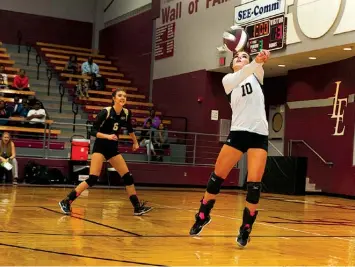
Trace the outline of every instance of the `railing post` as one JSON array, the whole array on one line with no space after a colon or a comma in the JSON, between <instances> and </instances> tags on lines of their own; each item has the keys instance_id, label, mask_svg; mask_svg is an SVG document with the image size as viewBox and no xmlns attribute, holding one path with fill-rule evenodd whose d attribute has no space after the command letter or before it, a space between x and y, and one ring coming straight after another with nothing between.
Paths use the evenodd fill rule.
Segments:
<instances>
[{"instance_id":1,"label":"railing post","mask_svg":"<svg viewBox=\"0 0 355 267\"><path fill-rule=\"evenodd\" d=\"M44 128L43 143L43 154L45 157L46 151L46 142L47 128L47 123L44 123Z\"/></svg>"},{"instance_id":2,"label":"railing post","mask_svg":"<svg viewBox=\"0 0 355 267\"><path fill-rule=\"evenodd\" d=\"M196 161L196 153L197 139L197 134L195 133L194 143L193 154L193 165L195 165Z\"/></svg>"},{"instance_id":3,"label":"railing post","mask_svg":"<svg viewBox=\"0 0 355 267\"><path fill-rule=\"evenodd\" d=\"M87 137L87 139L89 139L91 138L91 130L93 123L94 122L89 121L88 119L86 122ZM75 113L74 116L76 116Z\"/></svg>"},{"instance_id":4,"label":"railing post","mask_svg":"<svg viewBox=\"0 0 355 267\"><path fill-rule=\"evenodd\" d=\"M50 155L50 148L51 132L51 124L48 124L48 130L49 134L48 135L47 147L46 160Z\"/></svg>"},{"instance_id":5,"label":"railing post","mask_svg":"<svg viewBox=\"0 0 355 267\"><path fill-rule=\"evenodd\" d=\"M149 141L147 150L148 158L148 162L149 164L151 160L150 160L152 155L151 154L151 149L150 149L152 137L152 132L150 131L149 137Z\"/></svg>"},{"instance_id":6,"label":"railing post","mask_svg":"<svg viewBox=\"0 0 355 267\"><path fill-rule=\"evenodd\" d=\"M73 100L72 105L72 111L74 115L73 120L73 132L75 132L76 117L78 113L78 106ZM87 129L88 131L88 126Z\"/></svg>"},{"instance_id":7,"label":"railing post","mask_svg":"<svg viewBox=\"0 0 355 267\"><path fill-rule=\"evenodd\" d=\"M26 43L27 57L27 66L29 66L30 54L32 47L30 43Z\"/></svg>"},{"instance_id":8,"label":"railing post","mask_svg":"<svg viewBox=\"0 0 355 267\"><path fill-rule=\"evenodd\" d=\"M17 33L18 43L18 53L21 53L21 47L22 37L22 33L19 29Z\"/></svg>"},{"instance_id":9,"label":"railing post","mask_svg":"<svg viewBox=\"0 0 355 267\"><path fill-rule=\"evenodd\" d=\"M52 73L51 69L47 68L47 73L48 83L47 94L49 97L50 93L50 85L52 77Z\"/></svg>"},{"instance_id":10,"label":"railing post","mask_svg":"<svg viewBox=\"0 0 355 267\"><path fill-rule=\"evenodd\" d=\"M36 55L37 70L37 80L39 80L39 68L41 64L41 58L39 54Z\"/></svg>"},{"instance_id":11,"label":"railing post","mask_svg":"<svg viewBox=\"0 0 355 267\"><path fill-rule=\"evenodd\" d=\"M62 113L63 95L64 97L65 92L65 88L62 83L59 85L59 93L61 97L60 100L60 107L59 112Z\"/></svg>"}]
</instances>

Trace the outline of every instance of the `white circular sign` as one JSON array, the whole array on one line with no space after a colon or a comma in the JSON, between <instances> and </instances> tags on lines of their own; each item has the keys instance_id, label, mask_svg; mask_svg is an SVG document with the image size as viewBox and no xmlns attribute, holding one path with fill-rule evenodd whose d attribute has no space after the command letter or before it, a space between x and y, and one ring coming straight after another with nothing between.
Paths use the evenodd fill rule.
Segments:
<instances>
[{"instance_id":1,"label":"white circular sign","mask_svg":"<svg viewBox=\"0 0 355 267\"><path fill-rule=\"evenodd\" d=\"M319 38L328 32L333 25L338 15L340 8L342 0L297 0L297 17L300 28L305 35L309 38Z\"/></svg>"}]
</instances>

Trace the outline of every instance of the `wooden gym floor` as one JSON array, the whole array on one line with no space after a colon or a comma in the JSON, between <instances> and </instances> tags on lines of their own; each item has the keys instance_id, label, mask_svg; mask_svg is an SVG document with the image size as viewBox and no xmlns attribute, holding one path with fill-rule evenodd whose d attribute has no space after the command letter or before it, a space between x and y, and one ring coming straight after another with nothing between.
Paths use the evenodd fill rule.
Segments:
<instances>
[{"instance_id":1,"label":"wooden gym floor","mask_svg":"<svg viewBox=\"0 0 355 267\"><path fill-rule=\"evenodd\" d=\"M91 189L74 203L72 217L61 214L58 203L72 188L59 188L12 186L0 186L0 220L1 224L0 257L0 265L98 265L102 266L115 265L157 265L178 266L241 265L245 266L258 265L287 266L314 265L355 265L355 206L353 200L316 196L301 197L263 194L258 218L252 233L251 243L244 249L239 249L234 241L239 225L245 196L243 191L224 191L219 197L212 215L212 222L203 231L200 237L193 238L188 235L189 230L194 221L194 215L199 206L202 190L178 189L139 189L139 196L154 206L154 210L144 216L135 217L130 204L123 189Z\"/></svg>"}]
</instances>

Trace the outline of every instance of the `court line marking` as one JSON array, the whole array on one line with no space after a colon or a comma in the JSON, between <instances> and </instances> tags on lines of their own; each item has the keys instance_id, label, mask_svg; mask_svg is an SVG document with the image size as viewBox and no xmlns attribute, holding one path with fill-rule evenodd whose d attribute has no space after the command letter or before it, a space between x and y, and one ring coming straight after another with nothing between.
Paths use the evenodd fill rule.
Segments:
<instances>
[{"instance_id":1,"label":"court line marking","mask_svg":"<svg viewBox=\"0 0 355 267\"><path fill-rule=\"evenodd\" d=\"M270 226L276 228L284 230L287 230L312 235L324 237L328 237L337 239L345 241L355 242L355 240L338 237L334 237L324 234L314 233L312 232L295 229L274 225L269 223L265 223L256 221L255 224L258 224L270 227ZM187 209L185 208L181 208L174 206L164 205L157 203L151 202L151 203L162 206L162 207L171 208L179 210L182 210L191 212L196 213L196 210ZM230 216L219 215L214 213L213 216L218 217L229 219L242 221L242 219L230 217Z\"/></svg>"},{"instance_id":2,"label":"court line marking","mask_svg":"<svg viewBox=\"0 0 355 267\"><path fill-rule=\"evenodd\" d=\"M72 234L54 233L46 233L28 232L8 231L4 230L0 230L0 233L7 234L33 235L42 235L57 236L80 237L88 237L121 238L192 238L188 235L150 235L136 236L114 235L92 234L80 234L76 235ZM280 236L272 235L253 235L253 238L282 238L286 239L295 238L317 238L340 237L353 237L351 236L316 236L312 235L302 236L284 235ZM235 237L235 235L203 235L203 237L210 238Z\"/></svg>"},{"instance_id":3,"label":"court line marking","mask_svg":"<svg viewBox=\"0 0 355 267\"><path fill-rule=\"evenodd\" d=\"M33 251L42 252L60 255L71 256L82 258L93 259L98 260L111 261L125 263L141 265L150 266L167 266L165 265L153 264L142 262L129 261L125 260L120 260L109 258L104 258L92 256L88 256L79 254L68 253L64 252L59 252L48 250L41 249L37 248L32 248L23 246L8 244L4 243L0 243L0 246L11 247L21 249L29 250Z\"/></svg>"},{"instance_id":4,"label":"court line marking","mask_svg":"<svg viewBox=\"0 0 355 267\"><path fill-rule=\"evenodd\" d=\"M112 229L129 234L133 235L134 236L141 237L142 235L129 231L119 228L104 224L91 220L85 218L81 218L73 215L67 215L67 216L82 220L88 222L101 226ZM57 211L44 207L40 206L42 207L38 207L40 208L51 212L57 213L63 215L65 215L61 212Z\"/></svg>"}]
</instances>

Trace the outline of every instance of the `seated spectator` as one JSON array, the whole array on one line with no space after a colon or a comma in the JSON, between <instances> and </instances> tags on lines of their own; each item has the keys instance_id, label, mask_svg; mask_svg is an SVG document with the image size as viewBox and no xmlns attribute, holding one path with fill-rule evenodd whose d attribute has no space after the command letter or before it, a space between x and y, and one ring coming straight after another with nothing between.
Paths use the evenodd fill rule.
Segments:
<instances>
[{"instance_id":1,"label":"seated spectator","mask_svg":"<svg viewBox=\"0 0 355 267\"><path fill-rule=\"evenodd\" d=\"M39 101L37 101L34 106L33 109L30 109L27 115L27 118L26 118L29 122L31 126L39 128L43 128L46 118L46 112Z\"/></svg>"},{"instance_id":2,"label":"seated spectator","mask_svg":"<svg viewBox=\"0 0 355 267\"><path fill-rule=\"evenodd\" d=\"M0 125L7 125L9 121L4 119L8 119L10 116L11 112L9 112L9 110L6 104L3 100L0 100Z\"/></svg>"},{"instance_id":3,"label":"seated spectator","mask_svg":"<svg viewBox=\"0 0 355 267\"><path fill-rule=\"evenodd\" d=\"M150 114L150 116L146 118L144 122L143 127L145 126L148 120L151 120L152 124L152 126L153 128L158 129L159 126L161 122L160 118L157 116L156 115L156 111L153 109L151 109Z\"/></svg>"},{"instance_id":4,"label":"seated spectator","mask_svg":"<svg viewBox=\"0 0 355 267\"><path fill-rule=\"evenodd\" d=\"M28 105L27 100L22 100L21 102L18 96L15 96L14 98L14 102L13 107L11 112L11 116L18 117L27 117L28 109Z\"/></svg>"},{"instance_id":5,"label":"seated spectator","mask_svg":"<svg viewBox=\"0 0 355 267\"><path fill-rule=\"evenodd\" d=\"M5 72L5 67L4 65L0 65L0 87L1 89L5 89L8 88L8 76Z\"/></svg>"},{"instance_id":6,"label":"seated spectator","mask_svg":"<svg viewBox=\"0 0 355 267\"><path fill-rule=\"evenodd\" d=\"M156 153L158 154L157 159L159 161L163 161L164 149L169 148L168 137L168 132L166 128L163 123L161 123L156 131L154 135L154 145Z\"/></svg>"},{"instance_id":7,"label":"seated spectator","mask_svg":"<svg viewBox=\"0 0 355 267\"><path fill-rule=\"evenodd\" d=\"M153 143L151 139L152 138L154 137L154 129L150 126L152 126L152 120L148 119L145 126L143 127L139 140L141 148L142 147L146 147L147 149L147 155L150 156L151 154L152 153L155 157L156 155L154 148Z\"/></svg>"},{"instance_id":8,"label":"seated spectator","mask_svg":"<svg viewBox=\"0 0 355 267\"><path fill-rule=\"evenodd\" d=\"M34 96L29 96L27 105L28 103L29 110L33 108L31 107L34 107L36 103L39 103L40 105L40 109L44 109L46 114L46 119L50 119L46 109L45 108L42 102Z\"/></svg>"},{"instance_id":9,"label":"seated spectator","mask_svg":"<svg viewBox=\"0 0 355 267\"><path fill-rule=\"evenodd\" d=\"M166 128L162 122L159 126L158 131L155 132L154 139L154 143L157 148L162 149L169 147L168 140L168 132Z\"/></svg>"},{"instance_id":10,"label":"seated spectator","mask_svg":"<svg viewBox=\"0 0 355 267\"><path fill-rule=\"evenodd\" d=\"M81 65L82 75L86 75L90 76L99 77L99 68L97 64L93 62L93 58L91 57L89 57L87 62L85 62Z\"/></svg>"},{"instance_id":11,"label":"seated spectator","mask_svg":"<svg viewBox=\"0 0 355 267\"><path fill-rule=\"evenodd\" d=\"M0 177L2 178L5 173L6 177L7 182L8 181L12 180L13 184L17 184L18 176L18 164L16 158L16 151L14 142L11 140L11 136L8 132L4 132L2 136L2 140L0 142L0 160L2 164L0 166ZM4 167L3 163L7 163L6 162L10 163L12 165L12 169L8 170Z\"/></svg>"},{"instance_id":12,"label":"seated spectator","mask_svg":"<svg viewBox=\"0 0 355 267\"><path fill-rule=\"evenodd\" d=\"M79 65L77 61L77 56L75 55L71 55L73 56L70 56L69 60L65 66L64 69L64 71L70 73L75 74L79 73L80 67L79 69Z\"/></svg>"},{"instance_id":13,"label":"seated spectator","mask_svg":"<svg viewBox=\"0 0 355 267\"><path fill-rule=\"evenodd\" d=\"M83 79L79 79L78 82L78 84L76 86L76 96L84 97L89 98L88 92L89 88L89 84L87 80L84 81Z\"/></svg>"},{"instance_id":14,"label":"seated spectator","mask_svg":"<svg viewBox=\"0 0 355 267\"><path fill-rule=\"evenodd\" d=\"M16 75L13 82L12 89L18 90L29 91L29 80L24 69L20 69L19 75Z\"/></svg>"},{"instance_id":15,"label":"seated spectator","mask_svg":"<svg viewBox=\"0 0 355 267\"><path fill-rule=\"evenodd\" d=\"M91 57L89 57L87 62L84 62L81 67L82 69L82 73L83 75L87 75L92 77L91 84L88 86L93 90L100 90L100 91L105 89L105 80L99 73L99 68L97 64L93 62L93 58Z\"/></svg>"}]
</instances>

